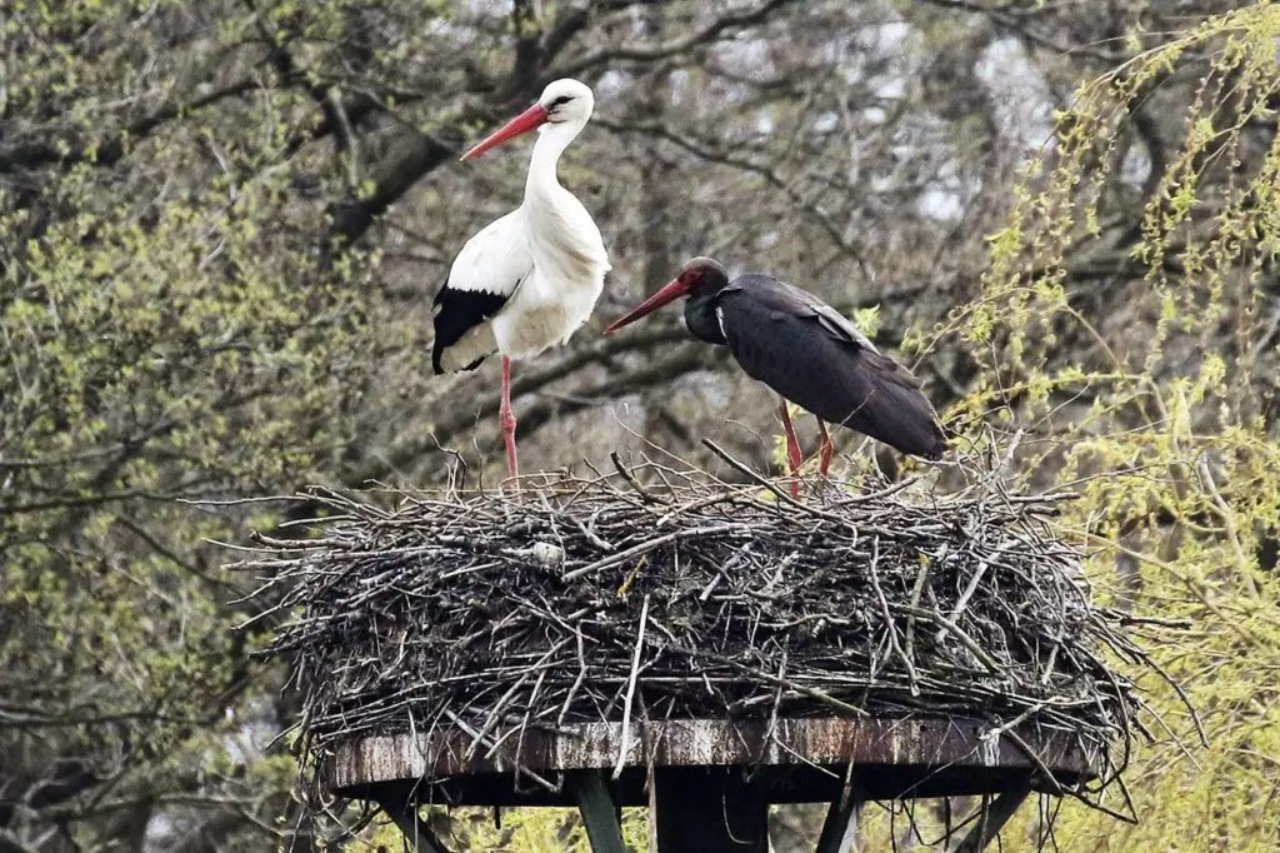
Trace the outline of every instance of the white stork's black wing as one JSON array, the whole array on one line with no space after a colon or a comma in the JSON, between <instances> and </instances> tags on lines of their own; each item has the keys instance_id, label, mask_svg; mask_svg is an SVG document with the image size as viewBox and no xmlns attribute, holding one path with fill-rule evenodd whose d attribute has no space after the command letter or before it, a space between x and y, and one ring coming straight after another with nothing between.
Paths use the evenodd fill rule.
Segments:
<instances>
[{"instance_id":1,"label":"white stork's black wing","mask_svg":"<svg viewBox=\"0 0 1280 853\"><path fill-rule=\"evenodd\" d=\"M778 394L827 421L851 428L910 454L939 459L945 448L945 439L932 406L919 389L919 382L904 366L878 352L871 342L844 317L810 293L765 276L743 276L721 291L716 303L717 316L728 347L746 373L772 387Z\"/></svg>"},{"instance_id":2,"label":"white stork's black wing","mask_svg":"<svg viewBox=\"0 0 1280 853\"><path fill-rule=\"evenodd\" d=\"M468 240L453 262L448 279L437 294L433 303L435 340L432 355L433 369L437 374L460 369L472 370L498 348L489 320L504 307L520 285L533 272L533 258L525 236L522 212L517 210L494 221Z\"/></svg>"}]
</instances>

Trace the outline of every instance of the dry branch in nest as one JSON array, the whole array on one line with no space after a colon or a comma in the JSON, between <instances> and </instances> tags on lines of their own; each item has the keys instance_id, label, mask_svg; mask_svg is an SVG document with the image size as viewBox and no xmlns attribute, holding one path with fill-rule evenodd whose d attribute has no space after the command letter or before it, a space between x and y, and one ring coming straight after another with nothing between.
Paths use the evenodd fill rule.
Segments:
<instances>
[{"instance_id":1,"label":"dry branch in nest","mask_svg":"<svg viewBox=\"0 0 1280 853\"><path fill-rule=\"evenodd\" d=\"M899 486L858 494L825 487L800 502L763 489L687 480L651 494L629 476L625 482L550 480L516 497L391 492L307 494L322 509L308 539L258 538L270 555L236 565L266 579L255 595L280 622L265 655L288 659L305 697L299 744L308 758L322 759L339 740L412 731L464 731L478 743L502 742L529 729L599 721L872 715L975 718L1002 732L1028 723L1068 732L1099 759L1093 793L1124 769L1141 707L1132 682L1111 666L1116 659L1146 667L1148 658L1121 628L1127 617L1092 605L1079 554L1052 534L1044 521L1056 498L1013 496L987 484L950 497L921 496Z\"/></svg>"}]
</instances>

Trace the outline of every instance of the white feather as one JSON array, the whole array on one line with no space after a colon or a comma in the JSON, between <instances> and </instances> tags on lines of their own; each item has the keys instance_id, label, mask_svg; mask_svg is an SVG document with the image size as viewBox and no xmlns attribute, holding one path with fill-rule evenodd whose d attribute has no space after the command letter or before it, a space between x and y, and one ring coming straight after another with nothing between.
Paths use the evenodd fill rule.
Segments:
<instances>
[{"instance_id":1,"label":"white feather","mask_svg":"<svg viewBox=\"0 0 1280 853\"><path fill-rule=\"evenodd\" d=\"M466 242L451 266L447 284L448 288L464 291L481 291L510 296L533 269L534 261L525 232L524 208L519 208L490 223Z\"/></svg>"}]
</instances>

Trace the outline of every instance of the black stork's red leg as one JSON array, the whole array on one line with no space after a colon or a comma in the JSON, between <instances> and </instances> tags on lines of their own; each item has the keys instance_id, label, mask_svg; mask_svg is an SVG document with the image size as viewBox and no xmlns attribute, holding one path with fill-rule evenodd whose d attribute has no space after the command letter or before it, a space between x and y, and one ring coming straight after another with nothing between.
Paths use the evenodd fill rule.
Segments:
<instances>
[{"instance_id":1,"label":"black stork's red leg","mask_svg":"<svg viewBox=\"0 0 1280 853\"><path fill-rule=\"evenodd\" d=\"M502 370L502 396L500 408L500 418L507 458L509 474L514 481L518 476L518 463L515 436L517 422L511 404L511 362L509 357L504 355L501 360Z\"/></svg>"},{"instance_id":2,"label":"black stork's red leg","mask_svg":"<svg viewBox=\"0 0 1280 853\"><path fill-rule=\"evenodd\" d=\"M788 403L784 399L780 406L780 413L787 441L787 452L790 470L793 479L798 476L803 459L788 410ZM793 497L798 497L800 484L797 478L791 483L791 492Z\"/></svg>"},{"instance_id":3,"label":"black stork's red leg","mask_svg":"<svg viewBox=\"0 0 1280 853\"><path fill-rule=\"evenodd\" d=\"M824 421L820 417L817 420L822 441L820 453L819 473L824 477L827 475L834 451L834 447Z\"/></svg>"}]
</instances>

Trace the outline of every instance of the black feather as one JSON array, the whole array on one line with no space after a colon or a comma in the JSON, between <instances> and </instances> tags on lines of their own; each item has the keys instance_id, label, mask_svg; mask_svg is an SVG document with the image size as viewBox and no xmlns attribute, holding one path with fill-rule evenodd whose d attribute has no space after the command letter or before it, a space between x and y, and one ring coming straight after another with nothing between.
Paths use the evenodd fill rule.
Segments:
<instances>
[{"instance_id":1,"label":"black feather","mask_svg":"<svg viewBox=\"0 0 1280 853\"><path fill-rule=\"evenodd\" d=\"M746 373L827 422L840 424L870 436L905 452L935 460L942 456L947 444L933 408L919 389L919 382L906 367L879 352L844 318L812 294L765 276L744 276L722 290L713 303L729 349Z\"/></svg>"},{"instance_id":2,"label":"black feather","mask_svg":"<svg viewBox=\"0 0 1280 853\"><path fill-rule=\"evenodd\" d=\"M481 290L462 290L450 288L446 284L437 294L434 300L434 322L435 340L432 353L433 370L437 374L442 374L441 357L446 349L456 344L470 330L495 314L506 304L509 296ZM463 370L473 370L484 361L482 357L465 366Z\"/></svg>"}]
</instances>

